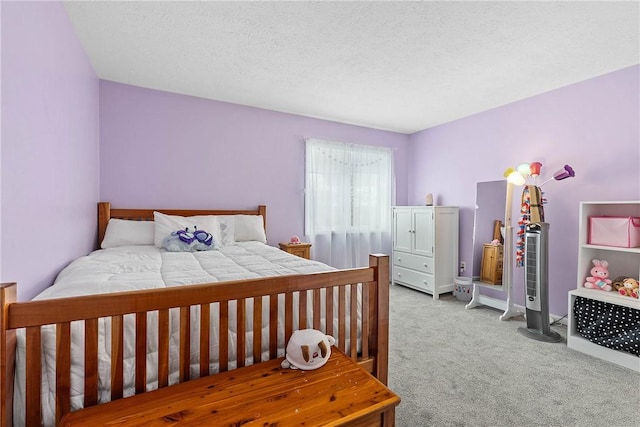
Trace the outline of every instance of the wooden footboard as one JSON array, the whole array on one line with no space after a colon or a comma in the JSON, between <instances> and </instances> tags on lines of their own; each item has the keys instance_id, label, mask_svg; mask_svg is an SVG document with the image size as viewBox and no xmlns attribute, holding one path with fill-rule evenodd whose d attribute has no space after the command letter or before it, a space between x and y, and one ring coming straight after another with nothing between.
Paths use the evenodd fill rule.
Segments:
<instances>
[{"instance_id":1,"label":"wooden footboard","mask_svg":"<svg viewBox=\"0 0 640 427\"><path fill-rule=\"evenodd\" d=\"M209 375L211 336L218 337L217 346L220 350L217 358L219 371L226 371L232 366L243 367L245 360L262 361L262 335L254 334L250 349L245 337L248 330L260 330L268 324L268 359L278 358L278 342L287 342L296 325L323 330L336 338L338 347L386 384L388 363L389 267L386 255L370 255L370 267L311 274L229 282L118 293L16 303L16 284L0 285L0 302L2 309L0 333L0 426L12 426L13 378L15 369L16 329L25 328L26 346L25 425L41 425L42 326L54 325L56 333L56 423L72 409L70 401L72 350L72 322L83 322L85 348L79 349L84 359L84 407L98 404L98 348L99 318L111 319L111 400L122 398L124 391L124 344L135 339L135 394L147 392L147 335L150 327L157 328L158 342L158 388L169 385L170 356L170 317L175 309L179 314L179 382L191 380L190 353L199 352L199 376ZM212 333L209 320L213 306L219 313L219 331L228 331L230 306L237 311L235 342L230 342L229 333ZM199 347L194 349L191 344L192 307L199 307ZM127 321L135 321L135 332L129 337L124 326ZM278 315L284 310L284 328L278 329ZM336 330L332 322L321 321L338 317ZM157 318L157 324L150 325L148 320ZM355 315L360 309L362 313L361 319ZM236 354L235 359L229 360L229 354ZM356 297L360 287L362 298ZM270 320L263 326L263 317ZM363 338L358 341L358 330Z\"/></svg>"}]
</instances>

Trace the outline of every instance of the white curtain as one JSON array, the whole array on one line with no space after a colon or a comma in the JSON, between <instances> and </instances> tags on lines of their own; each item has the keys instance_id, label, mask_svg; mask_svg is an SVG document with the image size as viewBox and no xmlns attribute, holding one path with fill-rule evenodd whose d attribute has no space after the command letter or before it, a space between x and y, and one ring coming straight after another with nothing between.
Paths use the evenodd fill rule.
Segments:
<instances>
[{"instance_id":1,"label":"white curtain","mask_svg":"<svg viewBox=\"0 0 640 427\"><path fill-rule=\"evenodd\" d=\"M394 202L393 152L391 148L350 144L312 139L307 139L306 144L305 222L305 232L313 248L313 258L338 268L347 268L367 266L369 253L382 253L389 254L391 249L391 207Z\"/></svg>"}]
</instances>

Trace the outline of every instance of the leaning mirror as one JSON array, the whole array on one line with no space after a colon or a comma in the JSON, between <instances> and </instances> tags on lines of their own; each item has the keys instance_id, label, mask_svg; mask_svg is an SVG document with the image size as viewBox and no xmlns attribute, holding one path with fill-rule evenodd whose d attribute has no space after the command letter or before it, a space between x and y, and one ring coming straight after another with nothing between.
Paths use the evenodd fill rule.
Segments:
<instances>
[{"instance_id":1,"label":"leaning mirror","mask_svg":"<svg viewBox=\"0 0 640 427\"><path fill-rule=\"evenodd\" d=\"M512 290L512 272L513 228L511 222L511 212L513 193L513 185L504 181L477 182L476 197L476 206L474 218L473 251L472 263L473 289L471 302L465 306L469 309L482 305L486 305L505 311L499 318L504 320L520 314L513 305ZM483 295L479 290L488 288L499 291L506 295L506 300L495 296ZM504 237L504 246L492 243L494 239Z\"/></svg>"},{"instance_id":2,"label":"leaning mirror","mask_svg":"<svg viewBox=\"0 0 640 427\"><path fill-rule=\"evenodd\" d=\"M476 202L474 220L472 269L471 269L473 281L496 286L502 285L503 263L503 248L501 244L492 244L494 240L502 241L504 233L504 222L507 191L507 180L478 182L476 190Z\"/></svg>"}]
</instances>

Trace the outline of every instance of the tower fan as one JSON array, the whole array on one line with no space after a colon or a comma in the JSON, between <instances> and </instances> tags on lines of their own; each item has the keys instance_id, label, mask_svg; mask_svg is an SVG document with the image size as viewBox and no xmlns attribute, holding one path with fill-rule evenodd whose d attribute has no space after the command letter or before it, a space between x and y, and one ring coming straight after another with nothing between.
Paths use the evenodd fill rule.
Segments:
<instances>
[{"instance_id":1,"label":"tower fan","mask_svg":"<svg viewBox=\"0 0 640 427\"><path fill-rule=\"evenodd\" d=\"M549 342L560 342L563 338L556 332L551 330L549 322L548 289L548 238L549 224L542 222L527 224L525 232L525 255L524 259L526 294L526 317L527 327L518 328L519 332L527 337L540 341Z\"/></svg>"}]
</instances>

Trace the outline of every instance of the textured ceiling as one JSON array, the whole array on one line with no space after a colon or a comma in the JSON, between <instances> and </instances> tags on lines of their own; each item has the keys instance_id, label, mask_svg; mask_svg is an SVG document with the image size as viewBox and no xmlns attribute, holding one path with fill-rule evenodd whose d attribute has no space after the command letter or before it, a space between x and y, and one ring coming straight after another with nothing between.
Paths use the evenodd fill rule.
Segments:
<instances>
[{"instance_id":1,"label":"textured ceiling","mask_svg":"<svg viewBox=\"0 0 640 427\"><path fill-rule=\"evenodd\" d=\"M623 2L364 2L128 2L66 1L65 6L78 35L99 78L144 87L404 133L411 133L632 65L640 63L640 2Z\"/></svg>"}]
</instances>

